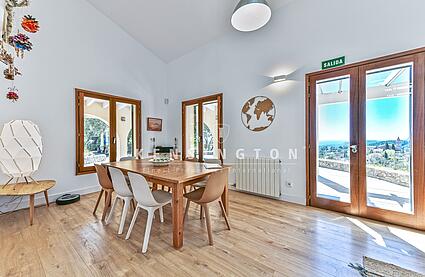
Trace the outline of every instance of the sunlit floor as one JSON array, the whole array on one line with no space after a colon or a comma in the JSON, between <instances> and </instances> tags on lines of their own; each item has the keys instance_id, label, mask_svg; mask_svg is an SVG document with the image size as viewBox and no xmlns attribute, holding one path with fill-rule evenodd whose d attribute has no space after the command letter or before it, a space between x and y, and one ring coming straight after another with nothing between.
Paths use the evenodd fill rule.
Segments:
<instances>
[{"instance_id":1,"label":"sunlit floor","mask_svg":"<svg viewBox=\"0 0 425 277\"><path fill-rule=\"evenodd\" d=\"M412 211L411 194L410 188L398 185L390 182L380 180L369 177L367 178L368 198L368 205L374 207L378 207L383 209L408 213ZM317 192L320 197L346 202L350 202L350 194L349 190L350 174L346 172L324 168L319 168L319 175L317 187Z\"/></svg>"},{"instance_id":2,"label":"sunlit floor","mask_svg":"<svg viewBox=\"0 0 425 277\"><path fill-rule=\"evenodd\" d=\"M232 230L228 231L217 207L212 208L214 246L208 245L205 223L199 220L199 210L195 205L191 208L184 232L185 246L180 250L175 250L171 245L172 238L171 211L169 207L164 210L165 222L161 224L155 220L147 254L141 253L146 217L145 213L140 213L130 240L116 234L119 220L119 212L111 224L105 227L92 212L98 194L83 196L81 201L67 206L36 207L35 225L28 226L28 211L24 210L0 216L0 276L218 276L359 276L357 272L348 267L348 263L360 263L364 255L425 274L425 233L323 210L234 192L230 192L230 219ZM130 214L126 222L127 229L131 219Z\"/></svg>"}]
</instances>

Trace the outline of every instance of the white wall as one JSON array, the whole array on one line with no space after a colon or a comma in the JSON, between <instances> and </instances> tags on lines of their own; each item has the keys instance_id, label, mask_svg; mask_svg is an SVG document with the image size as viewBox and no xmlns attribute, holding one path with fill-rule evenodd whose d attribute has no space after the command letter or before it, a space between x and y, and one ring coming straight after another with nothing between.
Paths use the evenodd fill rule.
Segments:
<instances>
[{"instance_id":1,"label":"white wall","mask_svg":"<svg viewBox=\"0 0 425 277\"><path fill-rule=\"evenodd\" d=\"M12 103L5 99L6 89L11 84L2 77L0 79L0 124L16 119L30 119L39 125L43 136L44 154L40 170L36 175L37 179L57 179L57 186L51 190L52 198L69 191L82 193L92 191L98 187L95 175L75 176L75 130L74 91L75 87L141 99L142 107L143 145L149 146L149 137L156 135L159 142L166 140L166 132L151 134L146 131L146 116L165 117L167 113L162 106L166 86L164 80L165 64L157 58L84 0L44 0L31 2L30 13L40 20L41 27L40 32L31 36L34 44L33 51L28 53L19 67L24 75L16 79L15 84L19 89L21 99L16 103ZM0 181L7 179L0 173Z\"/></svg>"},{"instance_id":2,"label":"white wall","mask_svg":"<svg viewBox=\"0 0 425 277\"><path fill-rule=\"evenodd\" d=\"M419 0L356 0L296 0L289 5L274 12L271 22L264 28L256 32L248 33L231 32L173 62L167 66L168 90L170 94L170 114L180 115L181 100L219 92L224 92L224 123L230 127L230 134L225 143L228 158L227 162L233 162L236 149L244 147L248 156L256 148L263 148L262 155L267 155L271 148L279 148L285 171L284 182L293 183L292 187L284 185L284 200L305 204L305 113L304 108L305 86L305 74L320 69L321 60L345 55L349 63L418 47L425 46L424 18L425 1ZM271 98L276 106L277 114L273 124L265 131L256 134L243 127L240 116L242 106L246 100L257 95L265 95ZM293 73L288 82L271 85L269 76ZM181 137L181 120L169 126L168 133L170 137ZM298 149L298 160L290 160L287 155L290 149Z\"/></svg>"}]
</instances>

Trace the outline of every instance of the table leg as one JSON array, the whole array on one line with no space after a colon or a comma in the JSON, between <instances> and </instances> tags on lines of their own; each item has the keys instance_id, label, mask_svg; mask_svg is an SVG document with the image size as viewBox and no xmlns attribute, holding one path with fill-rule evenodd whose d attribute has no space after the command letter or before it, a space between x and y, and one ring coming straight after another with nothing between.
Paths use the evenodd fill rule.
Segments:
<instances>
[{"instance_id":1,"label":"table leg","mask_svg":"<svg viewBox=\"0 0 425 277\"><path fill-rule=\"evenodd\" d=\"M183 214L184 216L183 207L183 201L184 203L183 194L183 188L182 184L177 184L173 187L172 198L172 209L173 231L173 245L175 249L180 249L183 245Z\"/></svg>"},{"instance_id":2,"label":"table leg","mask_svg":"<svg viewBox=\"0 0 425 277\"><path fill-rule=\"evenodd\" d=\"M45 200L46 202L46 206L49 207L49 206L48 191L46 191L48 190L44 191Z\"/></svg>"},{"instance_id":3,"label":"table leg","mask_svg":"<svg viewBox=\"0 0 425 277\"><path fill-rule=\"evenodd\" d=\"M228 170L226 170L226 176L225 180L226 180L225 188L221 197L222 202L225 210L227 214L228 217L229 213L229 205L228 188ZM224 217L224 214L223 215Z\"/></svg>"},{"instance_id":4,"label":"table leg","mask_svg":"<svg viewBox=\"0 0 425 277\"><path fill-rule=\"evenodd\" d=\"M29 195L29 211L30 221L30 225L33 225L34 211L34 194L30 194L32 195Z\"/></svg>"}]
</instances>

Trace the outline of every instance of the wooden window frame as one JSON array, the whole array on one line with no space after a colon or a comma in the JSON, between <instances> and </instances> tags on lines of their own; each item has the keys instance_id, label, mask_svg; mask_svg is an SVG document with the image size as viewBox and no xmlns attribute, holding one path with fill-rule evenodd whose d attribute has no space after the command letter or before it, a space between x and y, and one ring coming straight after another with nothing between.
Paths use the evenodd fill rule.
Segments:
<instances>
[{"instance_id":1,"label":"wooden window frame","mask_svg":"<svg viewBox=\"0 0 425 277\"><path fill-rule=\"evenodd\" d=\"M91 166L85 167L84 164L84 97L94 98L109 101L110 133L110 162L116 161L116 149L117 145L116 140L116 107L116 102L122 103L131 104L136 106L136 148L141 150L141 101L134 99L118 96L92 91L76 88L75 91L76 137L76 175L79 175L95 173L95 167Z\"/></svg>"},{"instance_id":2,"label":"wooden window frame","mask_svg":"<svg viewBox=\"0 0 425 277\"><path fill-rule=\"evenodd\" d=\"M315 151L312 149L311 134L313 126L311 121L312 105L312 100L311 93L313 93L311 80L320 75L330 74L347 70L357 70L361 73L377 65L384 67L394 63L414 60L414 90L416 91L415 100L413 104L414 114L414 120L413 127L415 130L412 138L414 155L412 171L416 171L413 177L413 183L415 187L414 199L415 207L414 213L417 218L413 218L408 214L404 214L397 212L392 212L391 217L376 208L366 207L367 210L363 207L365 202L365 195L360 195L359 203L362 204L358 212L342 211L346 213L386 222L423 230L425 230L425 154L424 146L425 142L424 130L425 114L425 72L425 47L415 49L368 60L355 63L331 69L313 72L306 75L305 84L306 91L305 96L306 122L306 191L306 206L315 206L312 202L312 193L314 193L313 183L311 178L316 178L313 175L312 164L311 160ZM359 194L364 193L365 189L364 177L360 176L365 172L360 172L359 176L359 182L360 190ZM365 107L359 107L360 121L365 121L364 115ZM359 97L364 97L364 88L359 87L358 92L360 93ZM362 124L360 130L360 135L364 135L365 130ZM365 171L364 167L360 166L360 170ZM359 145L363 149L366 145ZM365 101L359 101L360 105ZM364 78L364 76L359 76L359 78Z\"/></svg>"},{"instance_id":3,"label":"wooden window frame","mask_svg":"<svg viewBox=\"0 0 425 277\"><path fill-rule=\"evenodd\" d=\"M199 118L201 118L198 123L198 127L200 131L201 139L202 137L202 132L203 128L202 123L203 123L202 118L203 117L202 112L202 105L204 102L217 101L218 105L218 136L219 140L218 144L219 150L219 159L223 164L223 140L221 132L223 125L223 94L221 93L211 95L197 98L188 100L182 101L182 160L186 160L186 114L186 106L198 104ZM203 143L202 138L198 146L199 156L199 160L188 160L189 161L196 161L203 162Z\"/></svg>"}]
</instances>

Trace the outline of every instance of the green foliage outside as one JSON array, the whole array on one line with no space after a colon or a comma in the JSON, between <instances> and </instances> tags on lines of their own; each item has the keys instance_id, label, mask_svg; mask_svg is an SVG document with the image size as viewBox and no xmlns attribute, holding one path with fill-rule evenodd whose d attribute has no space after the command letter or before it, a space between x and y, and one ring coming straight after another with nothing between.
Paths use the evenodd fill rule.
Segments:
<instances>
[{"instance_id":1,"label":"green foliage outside","mask_svg":"<svg viewBox=\"0 0 425 277\"><path fill-rule=\"evenodd\" d=\"M109 150L109 126L104 122L98 119L94 118L84 118L84 150L85 154L93 153L99 153L108 154Z\"/></svg>"}]
</instances>

